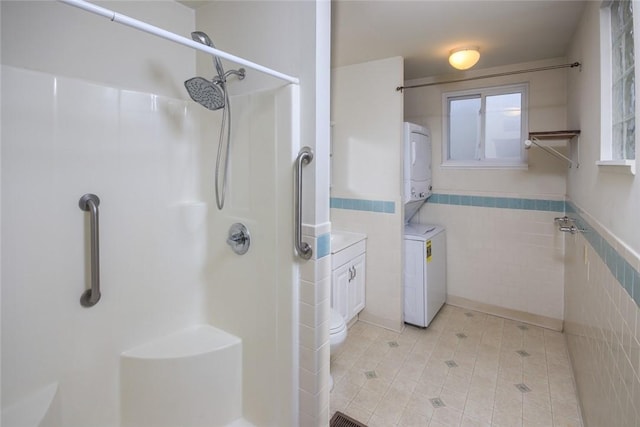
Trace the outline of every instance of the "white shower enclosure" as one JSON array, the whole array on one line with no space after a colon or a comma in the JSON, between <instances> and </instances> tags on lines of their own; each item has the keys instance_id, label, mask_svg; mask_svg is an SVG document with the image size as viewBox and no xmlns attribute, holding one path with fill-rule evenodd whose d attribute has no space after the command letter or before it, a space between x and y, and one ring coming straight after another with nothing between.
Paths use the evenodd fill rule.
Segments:
<instances>
[{"instance_id":1,"label":"white shower enclosure","mask_svg":"<svg viewBox=\"0 0 640 427\"><path fill-rule=\"evenodd\" d=\"M195 76L194 55L189 66L175 65L183 51L127 30L126 39L150 48L139 60L151 69L161 94L149 89L137 78L119 82L116 68L124 66L114 60L114 81L109 81L89 64L78 72L77 59L66 70L64 60L29 56L47 33L53 47L60 50L83 28L96 32L96 45L122 44L117 28L107 21L104 25L62 4L47 2L2 2L2 380L3 427L8 412L18 424L76 427L121 425L121 354L195 325L210 324L242 340L242 414L248 422L261 426L285 426L298 424L298 265L293 247L293 163L300 144L300 87L272 81L264 85L248 71L246 90L232 90L232 138L227 203L222 211L215 209L213 182L221 112L211 112L186 99L181 80L167 80L167 76ZM89 285L88 215L78 207L78 199L87 192L100 196L100 254L102 298L93 308L81 307L80 296ZM193 30L193 14L173 2L151 2L156 19L174 24L183 34ZM251 246L245 255L236 255L226 243L230 225L240 222L250 230ZM122 2L117 5L143 15L149 12L149 2ZM24 408L29 422L16 419ZM42 23L41 16L60 18Z\"/></svg>"}]
</instances>

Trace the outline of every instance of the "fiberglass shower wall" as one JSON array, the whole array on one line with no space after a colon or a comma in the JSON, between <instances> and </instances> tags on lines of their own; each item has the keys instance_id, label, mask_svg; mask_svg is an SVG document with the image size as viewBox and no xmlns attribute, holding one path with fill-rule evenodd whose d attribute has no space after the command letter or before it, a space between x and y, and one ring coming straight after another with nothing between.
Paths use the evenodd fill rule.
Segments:
<instances>
[{"instance_id":1,"label":"fiberglass shower wall","mask_svg":"<svg viewBox=\"0 0 640 427\"><path fill-rule=\"evenodd\" d=\"M205 259L206 219L191 202L204 200L200 176L205 167L201 159L200 107L187 100L182 90L182 80L194 74L195 55L191 51L113 24L56 2L2 2L2 410L55 383L58 426L119 425L119 354L141 343L205 319L201 304L205 285L201 275ZM78 301L87 283L87 215L77 207L80 196L91 191L100 197L102 300L93 308L83 308ZM121 11L186 34L194 27L192 11L174 2L117 3Z\"/></svg>"},{"instance_id":2,"label":"fiberglass shower wall","mask_svg":"<svg viewBox=\"0 0 640 427\"><path fill-rule=\"evenodd\" d=\"M327 103L328 93L317 92L317 5L312 2L217 2L203 6L214 11L228 6L221 18L229 26L238 23L237 30L219 38L218 32L194 22L194 11L174 2L117 2L106 5L125 14L185 36L196 28L209 32L215 43L228 51L300 77L301 110L306 112L296 120L295 89L271 82L266 85L256 74L232 85L233 122L239 141L231 160L229 211L218 212L213 205L213 172L217 147L217 117L188 100L182 81L197 75L212 76L211 62L195 71L195 52L55 2L2 1L2 409L56 383L60 426L119 425L118 362L121 351L202 321L237 333L244 340L245 417L261 425L297 425L297 304L293 263L291 208L294 144L297 123L306 144L313 146L319 133L317 104ZM79 298L87 283L86 214L77 205L83 193L95 192L100 198L102 300L90 310L80 306ZM232 254L225 243L231 222L246 222L252 234L252 248L243 258ZM326 424L328 407L315 404L329 401L321 380L311 390L306 412ZM328 162L328 146L317 147L314 168ZM323 380L328 356L310 373ZM268 38L251 33L259 20ZM319 334L315 355L325 357ZM320 15L328 35L328 8ZM313 330L300 338L313 338Z\"/></svg>"},{"instance_id":3,"label":"fiberglass shower wall","mask_svg":"<svg viewBox=\"0 0 640 427\"><path fill-rule=\"evenodd\" d=\"M208 265L217 274L207 287L210 321L223 329L228 329L242 338L245 351L244 408L246 418L258 425L293 426L327 426L329 421L329 355L328 328L330 273L330 257L315 246L319 236L330 237L328 172L329 149L330 1L283 2L279 1L217 1L206 3L196 9L196 28L207 33L218 47L299 78L299 121L293 120L292 127L299 126L299 146L311 146L315 154L313 162L304 168L303 236L314 248L314 259L301 261L295 257L292 237L293 223L291 219L293 182L283 177L293 177L293 161L298 152L293 146L288 161L284 161L287 148L283 133L290 125L279 125L286 117L280 99L286 95L282 83L248 70L246 80L231 83L232 119L238 140L231 153L229 211L209 212L212 223L211 232L225 237L231 221L245 220L255 238L256 251L239 258L231 258L226 251L223 258L213 257ZM198 75L210 76L214 69L211 60L204 55L197 55ZM258 124L271 122L270 114L277 116L274 140ZM203 134L206 139L217 140L216 126L211 126ZM254 112L248 122L240 118L245 107ZM276 182L275 190L261 191L269 180ZM301 280L291 268L290 264L299 265ZM226 69L235 67L230 63L222 61ZM289 282L292 275L296 276L291 288ZM230 262L218 269L227 257ZM275 107L259 107L263 102ZM276 152L264 151L275 146ZM275 95L275 104L268 100Z\"/></svg>"},{"instance_id":4,"label":"fiberglass shower wall","mask_svg":"<svg viewBox=\"0 0 640 427\"><path fill-rule=\"evenodd\" d=\"M298 87L292 85L284 87L232 97L230 101L232 114L232 135L226 203L223 211L218 211L213 200L213 168L205 173L210 184L207 261L203 275L206 285L208 322L241 338L243 343L243 405L244 417L256 425L291 425L294 413L295 371L294 346L296 333L294 311L297 295L292 246L292 164L294 156L292 141L297 141ZM231 224L243 223L250 233L251 243L248 252L240 257L225 244ZM204 155L214 159L219 127L219 115L212 113L211 120L204 120L203 137L210 140Z\"/></svg>"},{"instance_id":5,"label":"fiberglass shower wall","mask_svg":"<svg viewBox=\"0 0 640 427\"><path fill-rule=\"evenodd\" d=\"M6 2L2 2L2 410L24 401L42 389L56 389L54 424L75 427L92 425L117 426L119 422L119 354L127 349L206 319L203 304L207 230L205 201L210 187L205 188L203 173L212 169L214 160L204 157L200 134L201 108L188 100L181 82L195 73L195 52L137 32L55 2ZM78 206L78 198L89 191L100 196L102 299L94 308L82 308L78 300L87 283L87 216ZM195 28L192 10L173 2L118 2L119 11L186 35ZM34 415L40 408L27 408Z\"/></svg>"}]
</instances>

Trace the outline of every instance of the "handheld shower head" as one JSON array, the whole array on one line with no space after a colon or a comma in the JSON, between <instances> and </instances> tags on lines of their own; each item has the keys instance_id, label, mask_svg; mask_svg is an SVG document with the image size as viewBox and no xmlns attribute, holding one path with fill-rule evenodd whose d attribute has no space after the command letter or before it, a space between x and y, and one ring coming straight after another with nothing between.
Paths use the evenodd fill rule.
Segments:
<instances>
[{"instance_id":1,"label":"handheld shower head","mask_svg":"<svg viewBox=\"0 0 640 427\"><path fill-rule=\"evenodd\" d=\"M231 70L225 73L219 58L214 55L213 60L218 76L210 80L200 77L194 77L184 82L185 87L193 100L208 109L213 110L223 109L220 130L215 175L215 196L218 209L222 209L224 205L227 179L231 136L231 109L229 97L226 86L226 80L229 75L235 75L240 80L245 79L245 70L241 68L237 70ZM194 41L210 47L215 48L213 43L206 33L199 31L194 31L190 34ZM226 144L223 142L226 134ZM223 180L220 186L220 176ZM223 167L221 170L221 162Z\"/></svg>"},{"instance_id":2,"label":"handheld shower head","mask_svg":"<svg viewBox=\"0 0 640 427\"><path fill-rule=\"evenodd\" d=\"M215 82L199 77L195 77L185 81L184 84L191 98L198 103L210 110L217 110L225 106L225 94L221 88Z\"/></svg>"},{"instance_id":3,"label":"handheld shower head","mask_svg":"<svg viewBox=\"0 0 640 427\"><path fill-rule=\"evenodd\" d=\"M191 36L193 40L202 44L212 47L214 47L212 42L208 35L206 33L199 31L195 31L191 33Z\"/></svg>"},{"instance_id":4,"label":"handheld shower head","mask_svg":"<svg viewBox=\"0 0 640 427\"><path fill-rule=\"evenodd\" d=\"M215 46L209 36L205 33L201 31L195 31L191 33L191 38L195 41L210 47L215 48ZM213 61L218 74L220 80L224 81L225 73L220 60L217 56L213 56Z\"/></svg>"}]
</instances>

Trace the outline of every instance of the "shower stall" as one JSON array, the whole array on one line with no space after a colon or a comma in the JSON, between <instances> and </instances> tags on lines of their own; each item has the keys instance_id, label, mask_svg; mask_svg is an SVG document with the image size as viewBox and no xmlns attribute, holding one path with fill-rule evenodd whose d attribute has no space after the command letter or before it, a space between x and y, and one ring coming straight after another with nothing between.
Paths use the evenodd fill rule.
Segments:
<instances>
[{"instance_id":1,"label":"shower stall","mask_svg":"<svg viewBox=\"0 0 640 427\"><path fill-rule=\"evenodd\" d=\"M317 152L312 166L305 168L304 222L303 237L315 250L317 233L327 233L328 206L319 205L317 190L329 177L316 172L328 161L328 147L315 142L328 126L328 115L317 113L326 104L315 59L319 50L315 27L328 29L328 7L306 2L285 5L278 2L212 2L194 11L177 2L122 2L102 4L186 37L196 29L208 33L219 48L265 63L277 53L275 64L308 84L291 84L246 67L244 80L224 72L239 66L227 60L211 65L211 56L109 22L58 2L5 1L0 5L2 52L2 360L2 426L138 426L136 410L155 402L134 400L153 394L160 395L155 407L174 415L196 400L213 407L220 400L213 390L209 402L196 385L210 365L231 363L229 370L211 372L211 378L229 378L227 394L239 393L239 401L230 403L250 426L303 426L308 418L322 426L328 411L324 374L329 370L323 330L306 320L322 321L328 273L315 258L303 262L294 249L294 164L302 139ZM100 299L90 307L81 305L80 297L91 284L91 215L78 207L80 197L89 193L99 196ZM215 75L229 77L222 96L234 113L223 125L223 110L206 109L190 99L183 83L199 74L212 83ZM227 175L224 208L216 199L216 157L225 125L231 133L227 165L219 176ZM176 395L156 393L152 387L159 373L181 364ZM251 238L247 252L241 255L232 251L233 234L228 231L237 223L244 224ZM264 41L251 30L270 29ZM138 389L146 374L151 388ZM280 18L284 12L292 20L284 26ZM215 352L213 364L202 359ZM322 47L328 59L328 40Z\"/></svg>"}]
</instances>

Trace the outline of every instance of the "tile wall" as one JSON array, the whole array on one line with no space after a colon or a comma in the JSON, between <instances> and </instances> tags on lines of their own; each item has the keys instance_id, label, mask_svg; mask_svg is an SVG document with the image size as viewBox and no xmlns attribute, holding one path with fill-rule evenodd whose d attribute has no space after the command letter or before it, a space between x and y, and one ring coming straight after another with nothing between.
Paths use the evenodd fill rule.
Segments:
<instances>
[{"instance_id":1,"label":"tile wall","mask_svg":"<svg viewBox=\"0 0 640 427\"><path fill-rule=\"evenodd\" d=\"M330 207L337 209L355 210L371 212L386 213L395 213L395 204L393 201L375 200L370 200L347 198L332 197L330 200Z\"/></svg>"},{"instance_id":2,"label":"tile wall","mask_svg":"<svg viewBox=\"0 0 640 427\"><path fill-rule=\"evenodd\" d=\"M640 296L640 257L621 242L587 213L573 203L567 203L567 215L576 218L578 227L588 231L566 236L565 301L565 330L573 365L585 425L590 427L607 425L616 426L637 426L640 418L640 312L638 308Z\"/></svg>"},{"instance_id":3,"label":"tile wall","mask_svg":"<svg viewBox=\"0 0 640 427\"><path fill-rule=\"evenodd\" d=\"M443 225L447 231L447 259L448 297L472 304L481 303L482 307L474 305L468 308L487 310L493 313L539 324L560 330L563 316L564 236L554 227L554 218L564 214L564 200L522 198L504 195L488 196L484 194L451 194L435 193L411 221Z\"/></svg>"},{"instance_id":4,"label":"tile wall","mask_svg":"<svg viewBox=\"0 0 640 427\"><path fill-rule=\"evenodd\" d=\"M351 209L331 208L332 229L355 232L367 235L366 252L366 299L365 306L358 319L399 332L403 327L403 310L402 289L400 285L402 281L402 247L403 243L402 218L401 212L396 209L394 213L389 213ZM400 200L389 202L397 207Z\"/></svg>"},{"instance_id":5,"label":"tile wall","mask_svg":"<svg viewBox=\"0 0 640 427\"><path fill-rule=\"evenodd\" d=\"M331 284L331 264L330 247L326 240L330 239L330 224L326 223L316 226L303 226L303 241L308 242L314 250L311 260L301 262L300 273L299 306L300 306L299 335L300 367L299 365L300 403L299 425L323 427L326 423L329 415L329 395L328 391L329 367L329 331Z\"/></svg>"}]
</instances>

